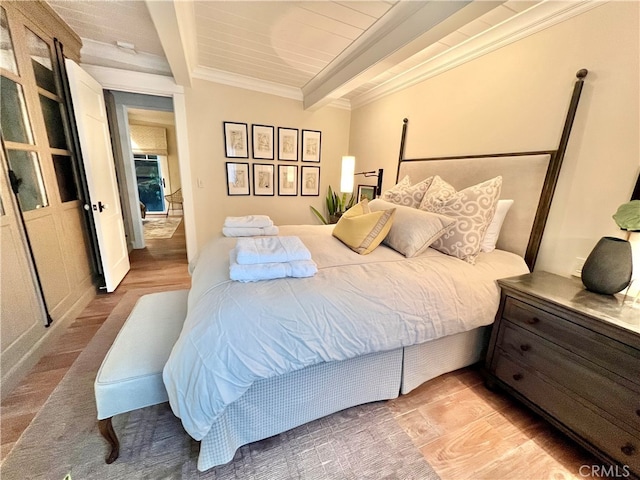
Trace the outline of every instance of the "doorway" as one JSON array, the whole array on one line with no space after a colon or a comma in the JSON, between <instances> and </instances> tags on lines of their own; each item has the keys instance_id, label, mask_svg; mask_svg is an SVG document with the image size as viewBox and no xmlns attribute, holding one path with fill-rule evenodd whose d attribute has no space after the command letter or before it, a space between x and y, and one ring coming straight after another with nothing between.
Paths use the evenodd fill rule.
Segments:
<instances>
[{"instance_id":1,"label":"doorway","mask_svg":"<svg viewBox=\"0 0 640 480\"><path fill-rule=\"evenodd\" d=\"M168 201L164 198L171 193L168 164L166 156L156 155L152 155L134 154L134 160L139 197L140 201L144 206L144 212L147 214L159 213L164 214L168 214Z\"/></svg>"},{"instance_id":2,"label":"doorway","mask_svg":"<svg viewBox=\"0 0 640 480\"><path fill-rule=\"evenodd\" d=\"M113 146L116 163L125 227L130 253L134 250L145 248L150 240L167 240L173 238L182 222L182 209L178 210L166 199L181 188L181 181L172 98L112 91L106 91L105 95L109 117L114 139ZM186 243L183 247L186 252Z\"/></svg>"}]
</instances>

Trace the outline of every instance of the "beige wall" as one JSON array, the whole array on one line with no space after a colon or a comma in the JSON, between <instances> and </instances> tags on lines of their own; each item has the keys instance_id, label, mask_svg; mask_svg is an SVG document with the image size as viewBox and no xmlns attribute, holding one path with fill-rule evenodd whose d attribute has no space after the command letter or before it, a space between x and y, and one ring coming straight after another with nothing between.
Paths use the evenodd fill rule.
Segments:
<instances>
[{"instance_id":1,"label":"beige wall","mask_svg":"<svg viewBox=\"0 0 640 480\"><path fill-rule=\"evenodd\" d=\"M169 176L172 193L180 188L181 188L181 182L179 168L179 162L175 129L175 126L171 125L166 125L167 133L168 162L169 170Z\"/></svg>"},{"instance_id":2,"label":"beige wall","mask_svg":"<svg viewBox=\"0 0 640 480\"><path fill-rule=\"evenodd\" d=\"M318 223L310 210L310 204L322 211L328 184L339 188L341 156L348 153L350 111L327 106L314 112L303 111L302 102L217 84L202 80L195 80L192 88L185 90L194 204L198 249L213 236L220 234L225 217L258 214L269 215L277 225ZM251 136L251 124L274 125L277 138L277 127L317 130L322 132L320 196L277 196L277 188L273 197L253 195L253 178L251 174L251 196L227 196L225 162L232 161L255 163L272 163L276 165L276 183L278 163L292 166L293 162L280 162L276 160L230 159L225 157L223 130L223 121L247 123ZM298 161L297 166L318 164Z\"/></svg>"},{"instance_id":3,"label":"beige wall","mask_svg":"<svg viewBox=\"0 0 640 480\"><path fill-rule=\"evenodd\" d=\"M408 157L552 149L557 147L577 70L586 67L589 71L555 196L536 267L564 275L570 274L577 256L586 257L599 238L605 235L621 235L611 217L619 205L629 199L637 175L640 156L639 135L639 2L613 2L601 6L407 89L352 111L350 150L357 158L357 169L385 168L385 189L394 184L402 121L404 117L410 118L406 152Z\"/></svg>"}]
</instances>

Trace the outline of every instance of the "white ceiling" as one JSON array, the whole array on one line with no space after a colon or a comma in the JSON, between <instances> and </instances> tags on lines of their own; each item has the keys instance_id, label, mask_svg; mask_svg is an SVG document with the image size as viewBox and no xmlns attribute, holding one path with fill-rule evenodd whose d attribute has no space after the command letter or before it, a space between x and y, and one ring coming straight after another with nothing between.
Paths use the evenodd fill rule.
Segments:
<instances>
[{"instance_id":1,"label":"white ceiling","mask_svg":"<svg viewBox=\"0 0 640 480\"><path fill-rule=\"evenodd\" d=\"M331 102L347 107L361 104L485 53L578 13L598 3L591 1L470 1L417 0L357 1L276 1L182 0L148 1L49 0L49 4L83 40L82 63L173 76L178 84L189 86L196 77L303 100L305 108L315 108Z\"/></svg>"}]
</instances>

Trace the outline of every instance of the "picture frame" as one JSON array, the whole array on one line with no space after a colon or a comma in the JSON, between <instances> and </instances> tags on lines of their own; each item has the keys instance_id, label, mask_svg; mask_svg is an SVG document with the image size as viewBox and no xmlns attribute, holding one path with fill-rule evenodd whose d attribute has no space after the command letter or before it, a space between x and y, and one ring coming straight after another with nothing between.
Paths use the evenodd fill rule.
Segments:
<instances>
[{"instance_id":1,"label":"picture frame","mask_svg":"<svg viewBox=\"0 0 640 480\"><path fill-rule=\"evenodd\" d=\"M319 196L320 188L320 166L301 166L301 177L300 181L301 187L301 196Z\"/></svg>"},{"instance_id":2,"label":"picture frame","mask_svg":"<svg viewBox=\"0 0 640 480\"><path fill-rule=\"evenodd\" d=\"M376 191L377 187L370 185L358 185L357 192L357 201L359 202L365 198L370 201L376 198Z\"/></svg>"},{"instance_id":3,"label":"picture frame","mask_svg":"<svg viewBox=\"0 0 640 480\"><path fill-rule=\"evenodd\" d=\"M227 195L232 196L243 196L250 195L249 172L249 163L226 162Z\"/></svg>"},{"instance_id":4,"label":"picture frame","mask_svg":"<svg viewBox=\"0 0 640 480\"><path fill-rule=\"evenodd\" d=\"M252 124L252 139L253 159L274 160L274 127L265 125L256 124Z\"/></svg>"},{"instance_id":5,"label":"picture frame","mask_svg":"<svg viewBox=\"0 0 640 480\"><path fill-rule=\"evenodd\" d=\"M249 158L248 135L248 127L246 123L228 122L223 122L225 149L225 157L230 158Z\"/></svg>"},{"instance_id":6,"label":"picture frame","mask_svg":"<svg viewBox=\"0 0 640 480\"><path fill-rule=\"evenodd\" d=\"M302 130L302 147L301 160L304 162L320 162L321 158L321 131L309 130Z\"/></svg>"},{"instance_id":7,"label":"picture frame","mask_svg":"<svg viewBox=\"0 0 640 480\"><path fill-rule=\"evenodd\" d=\"M278 127L278 160L291 161L298 161L298 129L290 128Z\"/></svg>"},{"instance_id":8,"label":"picture frame","mask_svg":"<svg viewBox=\"0 0 640 480\"><path fill-rule=\"evenodd\" d=\"M288 165L278 165L278 196L296 196L298 189L298 166Z\"/></svg>"},{"instance_id":9,"label":"picture frame","mask_svg":"<svg viewBox=\"0 0 640 480\"><path fill-rule=\"evenodd\" d=\"M274 174L275 166L272 164L265 164L253 163L253 184L254 186L253 191L255 196L274 196Z\"/></svg>"}]
</instances>

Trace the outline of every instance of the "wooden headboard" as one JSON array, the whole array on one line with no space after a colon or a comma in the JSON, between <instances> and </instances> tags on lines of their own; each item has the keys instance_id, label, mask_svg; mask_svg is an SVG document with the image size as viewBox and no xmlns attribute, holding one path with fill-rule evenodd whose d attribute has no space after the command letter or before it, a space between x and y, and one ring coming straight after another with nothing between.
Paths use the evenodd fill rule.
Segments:
<instances>
[{"instance_id":1,"label":"wooden headboard","mask_svg":"<svg viewBox=\"0 0 640 480\"><path fill-rule=\"evenodd\" d=\"M396 182L408 174L413 183L433 175L439 175L457 189L462 189L501 174L503 178L501 199L513 199L514 203L505 219L497 247L523 256L529 268L533 270L565 153L587 70L582 68L578 73L559 145L556 149L524 152L495 153L444 157L405 158L404 154L407 135L408 119L403 119L403 125Z\"/></svg>"}]
</instances>

